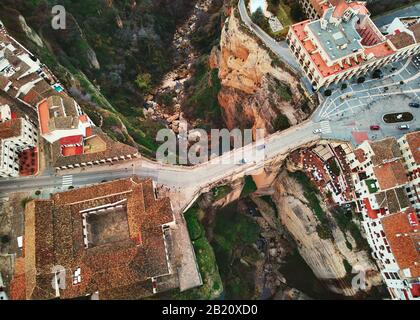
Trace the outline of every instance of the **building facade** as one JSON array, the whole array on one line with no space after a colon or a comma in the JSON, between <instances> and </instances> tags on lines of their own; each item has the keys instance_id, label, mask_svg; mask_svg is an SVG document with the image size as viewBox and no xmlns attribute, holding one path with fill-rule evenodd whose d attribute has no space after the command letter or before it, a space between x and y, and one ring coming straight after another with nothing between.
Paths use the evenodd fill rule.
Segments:
<instances>
[{"instance_id":1,"label":"building facade","mask_svg":"<svg viewBox=\"0 0 420 320\"><path fill-rule=\"evenodd\" d=\"M19 166L19 154L25 149L36 146L38 141L38 135L37 130L34 125L26 119L20 118L12 119L6 116L3 121L0 121L1 158L0 169L0 177L15 177L19 176L20 167ZM11 115L10 110L7 105L0 108L2 114Z\"/></svg>"},{"instance_id":2,"label":"building facade","mask_svg":"<svg viewBox=\"0 0 420 320\"><path fill-rule=\"evenodd\" d=\"M356 77L360 77L370 71L378 69L388 64L411 56L420 53L420 22L408 25L403 25L388 31L387 35L382 34L370 18L370 13L363 2L356 1L348 2L341 0L333 2L320 1L321 6L316 11L314 4L318 1L303 1L316 12L322 13L321 18L303 21L291 26L287 38L287 42L313 86L315 90Z\"/></svg>"},{"instance_id":3,"label":"building facade","mask_svg":"<svg viewBox=\"0 0 420 320\"><path fill-rule=\"evenodd\" d=\"M415 132L406 135L400 139L389 138L374 142L364 141L354 152L347 155L347 161L352 170L352 177L355 188L355 198L361 215L363 219L362 224L369 244L372 250L372 256L377 262L392 299L407 300L420 300L420 256L419 252L420 230L416 209L419 202L410 187L414 180L411 176L419 162L417 154L413 156L412 149L416 152L419 146L420 132Z\"/></svg>"},{"instance_id":4,"label":"building facade","mask_svg":"<svg viewBox=\"0 0 420 320\"><path fill-rule=\"evenodd\" d=\"M41 101L37 106L40 130L42 137L50 143L53 143L61 139L71 137L86 137L90 129L93 125L92 121L82 111L77 102L73 99L65 95L53 95Z\"/></svg>"},{"instance_id":5,"label":"building facade","mask_svg":"<svg viewBox=\"0 0 420 320\"><path fill-rule=\"evenodd\" d=\"M164 291L183 287L179 275L186 270L179 264L183 258L178 248L183 238L185 254L191 254L192 248L187 231L176 218L169 197L157 197L152 180L148 179L144 180L135 176L128 178L54 194L48 199L34 200L27 204L25 211L24 252L18 259L10 289L10 297L15 300L30 299L69 299L83 297L108 300L115 299L139 299ZM195 286L202 283L194 260L189 272L190 278L196 278Z\"/></svg>"}]
</instances>

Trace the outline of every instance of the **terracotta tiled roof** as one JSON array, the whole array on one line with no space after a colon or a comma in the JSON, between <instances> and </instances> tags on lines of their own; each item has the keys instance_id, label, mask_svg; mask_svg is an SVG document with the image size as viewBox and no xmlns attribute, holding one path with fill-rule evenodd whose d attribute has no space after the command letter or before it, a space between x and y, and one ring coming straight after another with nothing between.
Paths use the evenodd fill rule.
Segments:
<instances>
[{"instance_id":1,"label":"terracotta tiled roof","mask_svg":"<svg viewBox=\"0 0 420 320\"><path fill-rule=\"evenodd\" d=\"M22 121L19 117L18 119L14 119L0 123L0 139L6 139L16 137L21 135L22 129Z\"/></svg>"},{"instance_id":2,"label":"terracotta tiled roof","mask_svg":"<svg viewBox=\"0 0 420 320\"><path fill-rule=\"evenodd\" d=\"M388 208L389 213L394 213L399 212L405 209L410 206L409 200L405 192L403 187L397 188L389 190L376 194L376 200L380 208Z\"/></svg>"},{"instance_id":3,"label":"terracotta tiled roof","mask_svg":"<svg viewBox=\"0 0 420 320\"><path fill-rule=\"evenodd\" d=\"M386 138L379 141L369 142L370 145L374 154L371 158L374 166L379 165L388 162L397 158L401 158L401 152L398 146L396 138L391 137L390 138Z\"/></svg>"},{"instance_id":4,"label":"terracotta tiled roof","mask_svg":"<svg viewBox=\"0 0 420 320\"><path fill-rule=\"evenodd\" d=\"M365 162L366 160L366 156L365 158L364 151L361 149L355 149L354 152L354 154L357 160L361 163Z\"/></svg>"},{"instance_id":5,"label":"terracotta tiled roof","mask_svg":"<svg viewBox=\"0 0 420 320\"><path fill-rule=\"evenodd\" d=\"M53 167L59 167L77 164L97 161L109 159L116 157L131 155L136 155L139 151L135 148L115 141L110 138L99 129L95 127L96 128L92 128L92 133L100 138L106 143L106 147L105 151L96 152L92 153L86 153L78 155L63 157L61 154L61 145L59 141L57 141L52 145L53 159Z\"/></svg>"},{"instance_id":6,"label":"terracotta tiled roof","mask_svg":"<svg viewBox=\"0 0 420 320\"><path fill-rule=\"evenodd\" d=\"M40 125L42 134L47 134L56 130L61 129L73 129L78 127L79 121L79 116L77 111L76 104L75 100L67 96L63 96L53 95L41 101L37 106L39 118Z\"/></svg>"},{"instance_id":7,"label":"terracotta tiled roof","mask_svg":"<svg viewBox=\"0 0 420 320\"><path fill-rule=\"evenodd\" d=\"M413 156L414 161L418 164L420 164L420 131L415 131L417 132L413 132L406 135L406 140L409 147Z\"/></svg>"},{"instance_id":8,"label":"terracotta tiled roof","mask_svg":"<svg viewBox=\"0 0 420 320\"><path fill-rule=\"evenodd\" d=\"M12 300L24 300L26 297L26 288L25 281L26 283L25 274L25 262L24 257L18 257L15 262L14 273L13 281L11 282L10 287L9 293Z\"/></svg>"},{"instance_id":9,"label":"terracotta tiled roof","mask_svg":"<svg viewBox=\"0 0 420 320\"><path fill-rule=\"evenodd\" d=\"M419 244L420 238L419 234L420 228L418 220L413 211L407 210L408 211L394 214L383 218L382 223L384 230L394 256L398 265L402 269L410 269L412 277L420 277L420 257L419 252L420 248ZM410 223L410 218L411 221L415 220L414 223Z\"/></svg>"},{"instance_id":10,"label":"terracotta tiled roof","mask_svg":"<svg viewBox=\"0 0 420 320\"><path fill-rule=\"evenodd\" d=\"M410 30L413 32L417 43L420 43L420 23L417 23L409 27L409 31Z\"/></svg>"},{"instance_id":11,"label":"terracotta tiled roof","mask_svg":"<svg viewBox=\"0 0 420 320\"><path fill-rule=\"evenodd\" d=\"M398 32L393 35L388 36L388 38L393 44L397 49L401 49L411 45L415 44L415 40L412 35L409 34L405 32Z\"/></svg>"},{"instance_id":12,"label":"terracotta tiled roof","mask_svg":"<svg viewBox=\"0 0 420 320\"><path fill-rule=\"evenodd\" d=\"M385 190L406 184L408 181L408 177L407 177L405 168L401 160L399 159L394 161L380 165L374 167L373 169L381 190Z\"/></svg>"},{"instance_id":13,"label":"terracotta tiled roof","mask_svg":"<svg viewBox=\"0 0 420 320\"><path fill-rule=\"evenodd\" d=\"M338 1L336 0L329 1L321 0L311 0L311 3L313 7L319 16L322 16L325 11L330 7L329 2Z\"/></svg>"},{"instance_id":14,"label":"terracotta tiled roof","mask_svg":"<svg viewBox=\"0 0 420 320\"><path fill-rule=\"evenodd\" d=\"M10 81L9 80L9 79L1 75L0 76L0 89L4 90Z\"/></svg>"},{"instance_id":15,"label":"terracotta tiled roof","mask_svg":"<svg viewBox=\"0 0 420 320\"><path fill-rule=\"evenodd\" d=\"M170 223L174 219L169 199L155 200L152 180L142 180L135 177L55 194L48 200L34 200L27 205L25 216L25 251L29 254L25 255L25 299L48 299L56 297L51 284L52 277L51 268L57 264L66 268L66 289L60 290L60 298L74 298L99 291L100 297L106 299L134 298L152 294L150 277L159 276L169 273L162 227L163 224ZM127 219L128 231L126 238L115 241L111 240L101 243L90 244L86 250L84 239L83 212L98 210L94 208L113 204L114 209L117 203L124 203L121 215L122 219ZM22 274L14 273L15 297L22 298ZM81 283L73 285L72 274L78 267L81 271ZM100 228L96 225L87 227L88 238ZM104 231L106 235L115 231L116 226L106 224ZM117 213L112 211L114 222ZM102 213L92 213L97 218Z\"/></svg>"},{"instance_id":16,"label":"terracotta tiled roof","mask_svg":"<svg viewBox=\"0 0 420 320\"><path fill-rule=\"evenodd\" d=\"M335 7L333 14L333 15L335 18L339 18L343 16L344 12L349 8L349 6L346 1L347 0L339 0Z\"/></svg>"}]
</instances>

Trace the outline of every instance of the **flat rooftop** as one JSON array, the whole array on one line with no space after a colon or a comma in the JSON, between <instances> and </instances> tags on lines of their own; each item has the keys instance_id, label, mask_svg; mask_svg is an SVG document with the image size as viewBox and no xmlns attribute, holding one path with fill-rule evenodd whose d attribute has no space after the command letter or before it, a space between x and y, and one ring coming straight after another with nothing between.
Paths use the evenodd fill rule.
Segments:
<instances>
[{"instance_id":1,"label":"flat rooftop","mask_svg":"<svg viewBox=\"0 0 420 320\"><path fill-rule=\"evenodd\" d=\"M326 29L323 29L321 25L321 20L317 20L308 24L308 27L321 46L323 50L328 56L331 61L340 60L357 52L364 49L360 42L362 38L356 29L356 22L358 19L357 15L347 22L343 21L337 25L330 23L326 23ZM328 15L333 12L332 8L327 11L325 19L328 21Z\"/></svg>"}]
</instances>

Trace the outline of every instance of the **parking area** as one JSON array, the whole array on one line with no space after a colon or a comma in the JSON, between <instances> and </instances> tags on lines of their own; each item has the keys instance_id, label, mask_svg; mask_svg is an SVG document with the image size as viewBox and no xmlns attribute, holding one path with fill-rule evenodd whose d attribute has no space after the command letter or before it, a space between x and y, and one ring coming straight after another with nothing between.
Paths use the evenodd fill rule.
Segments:
<instances>
[{"instance_id":1,"label":"parking area","mask_svg":"<svg viewBox=\"0 0 420 320\"><path fill-rule=\"evenodd\" d=\"M373 102L383 98L388 98L390 102L397 96L403 94L415 101L420 101L420 60L418 56L392 64L381 69L382 74L380 79L376 79L372 78L372 73L365 75L365 83L357 83L357 79L353 79L353 83L347 83L344 90L341 83L334 87L328 88L332 91L332 95L322 99L325 99L313 117L316 122L328 120L338 120L349 115L356 117ZM325 92L324 90L321 95Z\"/></svg>"},{"instance_id":2,"label":"parking area","mask_svg":"<svg viewBox=\"0 0 420 320\"><path fill-rule=\"evenodd\" d=\"M367 139L374 140L390 136L400 137L409 131L420 130L420 108L409 107L410 103L420 103L420 57L416 56L390 65L381 69L380 79L374 78L372 73L365 75L364 83L357 83L357 79L353 79L351 83L339 84L331 88L332 94L328 97L322 96L323 101L312 117L312 121L319 123L321 128L329 126L330 130L322 130L322 137L332 139L350 141L353 145L357 145ZM402 113L410 112L414 115L411 121L396 123L384 123L383 116L388 113ZM409 126L409 130L401 130L397 127L403 123ZM378 125L380 130L370 130L371 125ZM323 95L325 91L319 93Z\"/></svg>"},{"instance_id":3,"label":"parking area","mask_svg":"<svg viewBox=\"0 0 420 320\"><path fill-rule=\"evenodd\" d=\"M331 121L331 133L322 133L325 138L336 139L350 141L356 146L365 140L376 140L384 138L388 136L393 136L398 138L410 131L415 131L420 129L420 108L415 108L409 107L409 103L413 101L413 97L406 94L398 94L388 96L380 97L370 102L358 111L357 115L350 112L345 113L335 121ZM383 115L396 112L400 113L409 112L414 116L411 121L395 123L386 123L383 119ZM408 124L409 130L401 130L397 127L402 124ZM378 125L380 130L371 130L369 126Z\"/></svg>"}]
</instances>

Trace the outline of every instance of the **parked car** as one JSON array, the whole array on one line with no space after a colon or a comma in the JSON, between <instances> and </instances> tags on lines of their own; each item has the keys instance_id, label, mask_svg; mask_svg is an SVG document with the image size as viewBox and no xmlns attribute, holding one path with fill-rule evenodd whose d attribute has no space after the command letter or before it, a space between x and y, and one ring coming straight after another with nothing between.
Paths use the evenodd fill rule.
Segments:
<instances>
[{"instance_id":1,"label":"parked car","mask_svg":"<svg viewBox=\"0 0 420 320\"><path fill-rule=\"evenodd\" d=\"M420 104L415 102L411 102L410 104L409 102L409 107L416 108L420 108Z\"/></svg>"},{"instance_id":2,"label":"parked car","mask_svg":"<svg viewBox=\"0 0 420 320\"><path fill-rule=\"evenodd\" d=\"M313 129L313 134L317 134L322 133L322 129L315 129L314 131Z\"/></svg>"},{"instance_id":3,"label":"parked car","mask_svg":"<svg viewBox=\"0 0 420 320\"><path fill-rule=\"evenodd\" d=\"M248 162L249 161L245 158L244 158L240 160L239 163L240 164L247 164Z\"/></svg>"},{"instance_id":4,"label":"parked car","mask_svg":"<svg viewBox=\"0 0 420 320\"><path fill-rule=\"evenodd\" d=\"M409 125L405 124L401 125L400 126L399 124L398 129L403 130L408 130L410 128Z\"/></svg>"},{"instance_id":5,"label":"parked car","mask_svg":"<svg viewBox=\"0 0 420 320\"><path fill-rule=\"evenodd\" d=\"M377 131L375 130L380 130L380 126L378 125L371 125L370 128L370 130Z\"/></svg>"}]
</instances>

